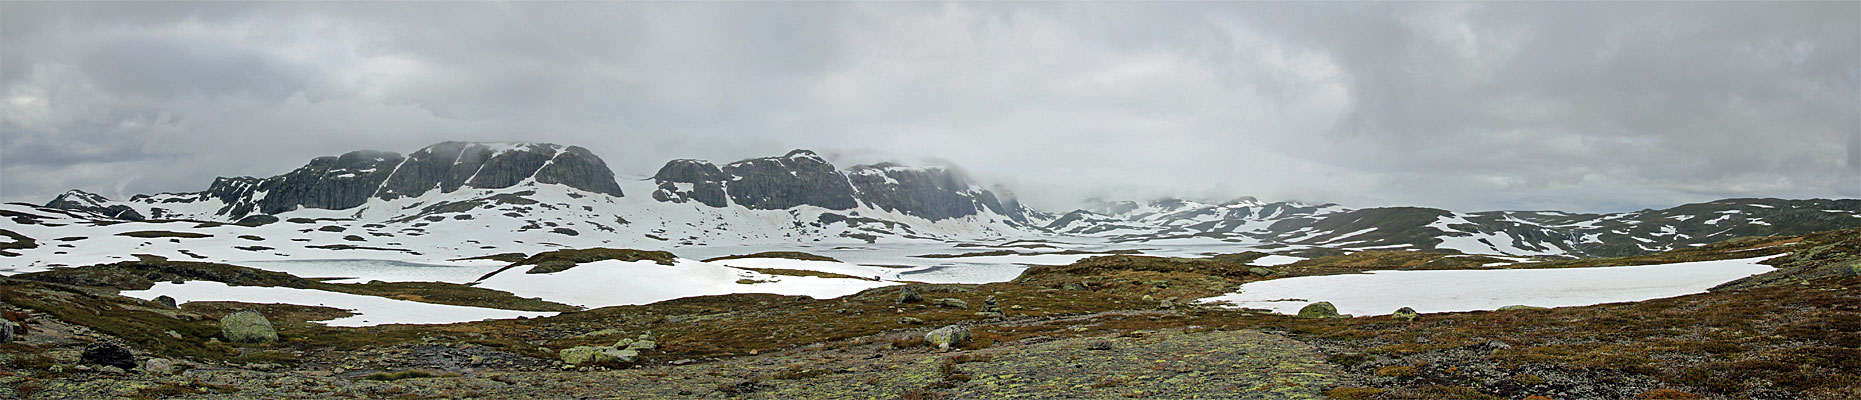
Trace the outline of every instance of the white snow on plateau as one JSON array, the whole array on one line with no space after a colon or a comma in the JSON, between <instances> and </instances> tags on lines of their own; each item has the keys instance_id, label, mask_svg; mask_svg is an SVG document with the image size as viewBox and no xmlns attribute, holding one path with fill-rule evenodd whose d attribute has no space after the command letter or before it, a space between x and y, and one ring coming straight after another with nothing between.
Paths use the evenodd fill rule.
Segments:
<instances>
[{"instance_id":1,"label":"white snow on plateau","mask_svg":"<svg viewBox=\"0 0 1861 400\"><path fill-rule=\"evenodd\" d=\"M854 279L772 275L715 264L680 259L670 266L648 261L631 262L608 260L581 264L565 271L543 274L530 274L518 269L508 270L481 281L478 287L506 291L522 297L538 297L550 301L592 308L621 305L636 305L687 297L744 293L763 293L806 296L823 299L851 295L867 289L895 285L900 283Z\"/></svg>"},{"instance_id":2,"label":"white snow on plateau","mask_svg":"<svg viewBox=\"0 0 1861 400\"><path fill-rule=\"evenodd\" d=\"M1305 258L1291 256L1277 255L1268 255L1259 258L1250 263L1251 265L1264 266L1275 266L1289 264L1300 261L1305 260Z\"/></svg>"},{"instance_id":3,"label":"white snow on plateau","mask_svg":"<svg viewBox=\"0 0 1861 400\"><path fill-rule=\"evenodd\" d=\"M1225 302L1237 307L1268 309L1278 313L1293 314L1307 304L1322 301L1332 302L1340 313L1358 315L1383 315L1405 306L1424 313L1490 310L1509 305L1560 307L1646 300L1699 293L1725 282L1769 271L1774 268L1757 263L1774 256L1754 258L1639 266L1551 269L1393 271L1372 271L1368 273L1288 278L1244 284L1237 293L1201 299L1204 303Z\"/></svg>"},{"instance_id":4,"label":"white snow on plateau","mask_svg":"<svg viewBox=\"0 0 1861 400\"><path fill-rule=\"evenodd\" d=\"M161 282L146 290L121 292L124 296L143 299L152 299L164 295L172 297L179 303L202 301L232 301L265 304L287 304L330 307L351 311L357 315L322 322L329 326L340 327L361 327L388 324L445 324L493 319L554 316L555 312L519 311L474 307L425 303L319 290L277 287L231 286L221 282L203 281L190 281L179 284Z\"/></svg>"}]
</instances>

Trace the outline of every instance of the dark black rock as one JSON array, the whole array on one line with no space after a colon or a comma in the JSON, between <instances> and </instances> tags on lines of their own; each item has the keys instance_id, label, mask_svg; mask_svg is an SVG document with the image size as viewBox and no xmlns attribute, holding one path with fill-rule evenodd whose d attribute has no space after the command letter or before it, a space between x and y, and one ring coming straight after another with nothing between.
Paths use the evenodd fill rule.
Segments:
<instances>
[{"instance_id":1,"label":"dark black rock","mask_svg":"<svg viewBox=\"0 0 1861 400\"><path fill-rule=\"evenodd\" d=\"M153 299L153 301L166 307L171 308L178 308L177 300L169 296L165 295L161 295Z\"/></svg>"},{"instance_id":2,"label":"dark black rock","mask_svg":"<svg viewBox=\"0 0 1861 400\"><path fill-rule=\"evenodd\" d=\"M80 361L84 363L118 367L126 371L136 368L138 364L134 356L128 349L113 343L100 341L87 345L80 355Z\"/></svg>"}]
</instances>

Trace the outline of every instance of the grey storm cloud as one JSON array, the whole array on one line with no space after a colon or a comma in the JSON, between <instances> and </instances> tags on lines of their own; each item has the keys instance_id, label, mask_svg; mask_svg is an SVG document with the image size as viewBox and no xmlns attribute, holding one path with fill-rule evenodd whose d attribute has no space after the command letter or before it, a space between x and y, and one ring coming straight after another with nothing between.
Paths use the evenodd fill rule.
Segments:
<instances>
[{"instance_id":1,"label":"grey storm cloud","mask_svg":"<svg viewBox=\"0 0 1861 400\"><path fill-rule=\"evenodd\" d=\"M1518 209L1617 211L1731 197L1861 197L1861 144L1861 2L1408 3L1328 2L1092 3L307 3L5 2L0 14L0 200L40 203L71 187L118 197L138 193L200 190L215 176L279 174L317 156L367 148L405 152L443 140L542 141L589 146L627 179L646 175L673 157L729 161L809 147L845 164L885 161L959 166L986 184L1003 185L1037 208L1066 209L1094 197L1303 200L1360 206L1417 205L1469 210Z\"/></svg>"}]
</instances>

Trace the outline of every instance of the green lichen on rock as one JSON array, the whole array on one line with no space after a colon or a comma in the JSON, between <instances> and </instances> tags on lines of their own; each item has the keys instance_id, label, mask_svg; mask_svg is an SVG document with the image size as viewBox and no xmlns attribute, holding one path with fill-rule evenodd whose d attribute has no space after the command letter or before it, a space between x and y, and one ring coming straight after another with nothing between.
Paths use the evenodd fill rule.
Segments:
<instances>
[{"instance_id":1,"label":"green lichen on rock","mask_svg":"<svg viewBox=\"0 0 1861 400\"><path fill-rule=\"evenodd\" d=\"M619 349L608 346L580 346L561 350L558 355L563 362L567 364L580 366L597 365L634 362L638 356L638 351L629 349Z\"/></svg>"},{"instance_id":2,"label":"green lichen on rock","mask_svg":"<svg viewBox=\"0 0 1861 400\"><path fill-rule=\"evenodd\" d=\"M247 310L229 314L222 318L220 323L223 336L229 341L239 343L265 343L276 342L278 338L277 332L269 320L256 311Z\"/></svg>"},{"instance_id":3,"label":"green lichen on rock","mask_svg":"<svg viewBox=\"0 0 1861 400\"><path fill-rule=\"evenodd\" d=\"M1412 322L1419 317L1418 313L1410 307L1402 307L1394 312L1391 318Z\"/></svg>"},{"instance_id":4,"label":"green lichen on rock","mask_svg":"<svg viewBox=\"0 0 1861 400\"><path fill-rule=\"evenodd\" d=\"M926 342L931 345L937 346L940 350L952 347L967 341L971 339L971 333L968 328L960 325L950 325L928 332L925 337Z\"/></svg>"},{"instance_id":5,"label":"green lichen on rock","mask_svg":"<svg viewBox=\"0 0 1861 400\"><path fill-rule=\"evenodd\" d=\"M1300 309L1298 313L1298 317L1309 318L1336 318L1340 316L1336 308L1332 303L1326 302L1316 302L1308 305Z\"/></svg>"}]
</instances>

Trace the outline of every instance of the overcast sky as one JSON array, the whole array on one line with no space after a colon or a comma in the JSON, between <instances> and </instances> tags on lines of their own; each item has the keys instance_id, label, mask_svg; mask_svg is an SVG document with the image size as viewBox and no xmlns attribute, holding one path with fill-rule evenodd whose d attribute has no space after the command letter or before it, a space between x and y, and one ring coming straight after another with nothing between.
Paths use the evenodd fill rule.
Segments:
<instances>
[{"instance_id":1,"label":"overcast sky","mask_svg":"<svg viewBox=\"0 0 1861 400\"><path fill-rule=\"evenodd\" d=\"M1464 210L1525 209L1620 211L1732 197L1858 197L1861 188L1861 2L1840 2L1428 3L1282 2L931 4L857 3L128 3L0 3L0 200L42 203L68 188L82 188L119 199L135 193L202 190L216 176L282 174L317 156L362 149L408 152L442 140L541 141L588 146L625 178L650 174L670 158L698 158L724 162L808 147L845 166L887 160L958 165L983 183L1004 185L1035 207L1064 211L1091 197L1300 200L1359 206L1416 205Z\"/></svg>"}]
</instances>

